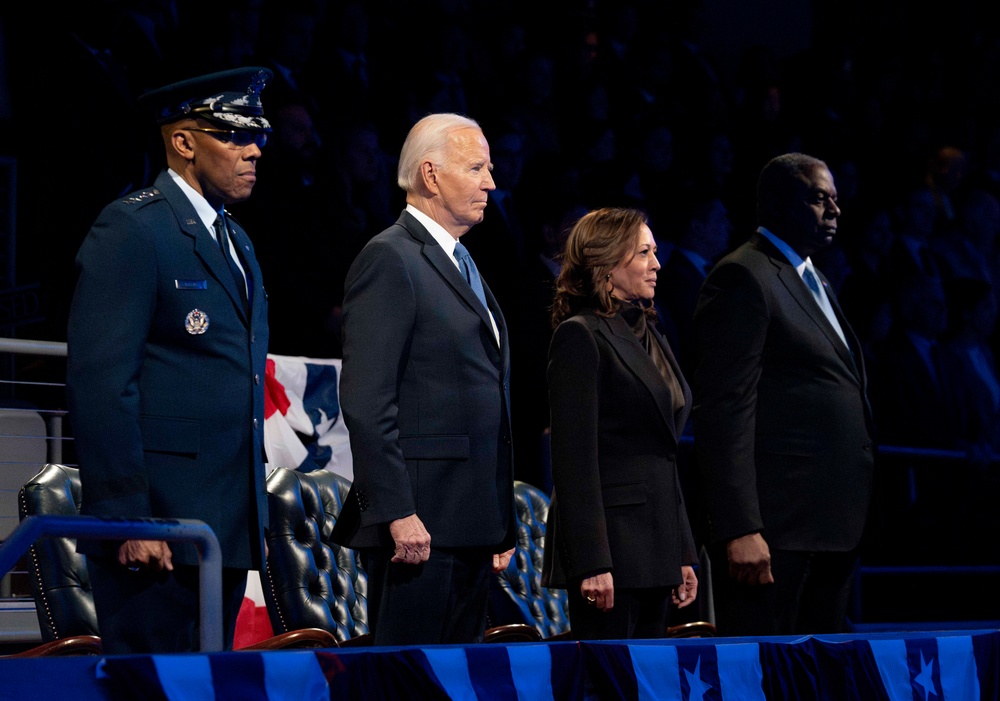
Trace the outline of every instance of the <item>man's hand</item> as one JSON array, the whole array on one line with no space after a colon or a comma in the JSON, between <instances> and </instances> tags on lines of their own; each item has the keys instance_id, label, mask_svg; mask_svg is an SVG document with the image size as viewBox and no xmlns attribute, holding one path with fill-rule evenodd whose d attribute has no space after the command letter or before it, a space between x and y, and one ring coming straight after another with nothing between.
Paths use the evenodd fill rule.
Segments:
<instances>
[{"instance_id":1,"label":"man's hand","mask_svg":"<svg viewBox=\"0 0 1000 701\"><path fill-rule=\"evenodd\" d=\"M587 602L604 612L610 611L614 605L614 589L613 576L609 571L584 579L581 583L580 588L581 594Z\"/></svg>"},{"instance_id":2,"label":"man's hand","mask_svg":"<svg viewBox=\"0 0 1000 701\"><path fill-rule=\"evenodd\" d=\"M173 567L171 551L166 541L141 540L130 540L125 542L119 547L118 560L121 565L133 570L144 569L154 572L158 572L163 570L172 571Z\"/></svg>"},{"instance_id":3,"label":"man's hand","mask_svg":"<svg viewBox=\"0 0 1000 701\"><path fill-rule=\"evenodd\" d=\"M727 544L727 553L729 564L729 575L741 583L751 585L758 585L769 584L774 582L770 566L770 554L768 545L762 536L758 533L753 533L734 539Z\"/></svg>"},{"instance_id":4,"label":"man's hand","mask_svg":"<svg viewBox=\"0 0 1000 701\"><path fill-rule=\"evenodd\" d=\"M511 549L503 553L498 553L493 555L492 571L495 573L500 573L507 569L511 558L515 552L514 548Z\"/></svg>"},{"instance_id":5,"label":"man's hand","mask_svg":"<svg viewBox=\"0 0 1000 701\"><path fill-rule=\"evenodd\" d=\"M389 524L389 531L395 543L395 551L391 561L409 564L419 564L429 559L431 537L416 513L394 521Z\"/></svg>"},{"instance_id":6,"label":"man's hand","mask_svg":"<svg viewBox=\"0 0 1000 701\"><path fill-rule=\"evenodd\" d=\"M694 602L697 595L698 583L697 577L692 566L682 566L682 583L672 591L672 602L679 608L683 608Z\"/></svg>"}]
</instances>

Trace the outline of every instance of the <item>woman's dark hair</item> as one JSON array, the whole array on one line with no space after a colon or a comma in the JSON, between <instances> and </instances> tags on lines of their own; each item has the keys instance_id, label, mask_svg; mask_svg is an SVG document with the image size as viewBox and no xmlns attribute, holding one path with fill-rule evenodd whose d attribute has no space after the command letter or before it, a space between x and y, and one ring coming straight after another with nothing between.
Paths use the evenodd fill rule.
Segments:
<instances>
[{"instance_id":1,"label":"woman's dark hair","mask_svg":"<svg viewBox=\"0 0 1000 701\"><path fill-rule=\"evenodd\" d=\"M626 208L603 208L588 212L573 227L567 240L562 258L562 268L555 282L555 291L552 309L552 323L554 327L575 313L585 304L593 307L599 316L612 316L618 311L621 301L615 296L610 280L611 271L630 260L635 254L636 245L642 225L649 225L645 214L639 210Z\"/></svg>"}]
</instances>

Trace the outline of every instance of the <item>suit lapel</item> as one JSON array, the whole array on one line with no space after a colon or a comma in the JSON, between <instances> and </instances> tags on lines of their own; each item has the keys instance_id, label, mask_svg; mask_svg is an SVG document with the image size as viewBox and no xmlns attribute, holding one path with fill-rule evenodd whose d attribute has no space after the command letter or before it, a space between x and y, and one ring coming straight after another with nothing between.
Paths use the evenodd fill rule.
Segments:
<instances>
[{"instance_id":1,"label":"suit lapel","mask_svg":"<svg viewBox=\"0 0 1000 701\"><path fill-rule=\"evenodd\" d=\"M819 330L827 339L837 355L860 381L861 376L852 356L852 350L847 347L821 309L810 291L801 277L784 255L769 241L759 234L755 234L756 246L768 256L776 270L777 277L789 294L809 317L814 321ZM845 334L849 340L852 336L848 332L849 326L842 315L824 276L820 272L820 279L834 308Z\"/></svg>"},{"instance_id":2,"label":"suit lapel","mask_svg":"<svg viewBox=\"0 0 1000 701\"><path fill-rule=\"evenodd\" d=\"M650 330L663 352L683 392L685 409L682 413L683 419L675 421L676 427L676 431L678 434L683 430L686 419L693 400L691 389L667 341L654 326L650 326ZM671 403L670 408L671 413L668 416L673 414Z\"/></svg>"},{"instance_id":3,"label":"suit lapel","mask_svg":"<svg viewBox=\"0 0 1000 701\"><path fill-rule=\"evenodd\" d=\"M436 269L456 294L464 300L480 317L489 330L489 336L493 338L495 347L500 348L493 333L493 328L489 313L481 304L455 263L425 228L405 210L396 223L402 226L413 236L423 244L422 254L432 267ZM495 299L484 281L484 287L487 292L487 301L492 307L501 336L505 335L500 320L499 308Z\"/></svg>"},{"instance_id":4,"label":"suit lapel","mask_svg":"<svg viewBox=\"0 0 1000 701\"><path fill-rule=\"evenodd\" d=\"M155 185L161 191L173 210L178 222L181 232L194 240L195 252L204 265L229 296L237 313L243 322L248 323L241 296L226 263L221 254L221 250L204 225L185 194L175 185L170 175L164 171L157 179Z\"/></svg>"},{"instance_id":5,"label":"suit lapel","mask_svg":"<svg viewBox=\"0 0 1000 701\"><path fill-rule=\"evenodd\" d=\"M838 353L847 365L852 368L864 385L865 377L863 358L863 353L860 343L844 313L839 305L839 301L831 289L824 275L820 272L821 281L825 288L829 300L849 346L849 352L845 353L843 343L837 344Z\"/></svg>"},{"instance_id":6,"label":"suit lapel","mask_svg":"<svg viewBox=\"0 0 1000 701\"><path fill-rule=\"evenodd\" d=\"M620 315L609 318L598 317L601 323L598 328L608 340L621 360L649 391L657 406L662 420L676 441L678 437L678 430L674 419L673 399L653 361L639 342L632 330ZM671 354L669 358L675 373L679 373Z\"/></svg>"},{"instance_id":7,"label":"suit lapel","mask_svg":"<svg viewBox=\"0 0 1000 701\"><path fill-rule=\"evenodd\" d=\"M250 314L252 319L254 308L261 302L263 289L261 272L253 252L253 247L248 235L236 221L227 211L227 216L230 226L230 235L241 262L247 281L247 286L250 296Z\"/></svg>"},{"instance_id":8,"label":"suit lapel","mask_svg":"<svg viewBox=\"0 0 1000 701\"><path fill-rule=\"evenodd\" d=\"M506 328L505 319L500 309L499 305L487 283L483 280L484 291L499 333L500 342L499 347L505 367L509 358L509 341ZM491 332L493 330L488 318L485 320Z\"/></svg>"}]
</instances>

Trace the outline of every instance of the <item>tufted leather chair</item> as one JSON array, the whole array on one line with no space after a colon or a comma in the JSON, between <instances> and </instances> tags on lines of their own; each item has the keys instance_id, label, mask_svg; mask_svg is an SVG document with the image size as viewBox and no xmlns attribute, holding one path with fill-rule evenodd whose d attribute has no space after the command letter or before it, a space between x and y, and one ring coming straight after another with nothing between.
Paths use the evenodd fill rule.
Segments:
<instances>
[{"instance_id":1,"label":"tufted leather chair","mask_svg":"<svg viewBox=\"0 0 1000 701\"><path fill-rule=\"evenodd\" d=\"M515 481L515 503L518 521L517 543L511 565L502 573L496 575L490 603L491 624L518 622L533 625L543 639L564 638L569 634L568 604L566 590L551 589L541 586L544 534L549 505L549 497L539 489L525 482Z\"/></svg>"},{"instance_id":2,"label":"tufted leather chair","mask_svg":"<svg viewBox=\"0 0 1000 701\"><path fill-rule=\"evenodd\" d=\"M28 565L31 587L43 641L47 643L79 636L98 636L98 624L85 557L77 552L75 539L48 537L37 540L30 548ZM78 515L81 493L79 472L76 468L51 463L46 465L19 490L19 516L21 520L31 515Z\"/></svg>"},{"instance_id":3,"label":"tufted leather chair","mask_svg":"<svg viewBox=\"0 0 1000 701\"><path fill-rule=\"evenodd\" d=\"M43 640L43 644L12 656L24 657L86 655L101 655L102 647L85 556L75 551L75 539L47 537L38 540L29 551L30 580ZM19 515L22 520L30 515L75 515L79 513L81 492L79 469L59 464L47 464L19 490ZM277 635L247 649L292 649L336 646L336 641L327 631L305 628L285 635Z\"/></svg>"},{"instance_id":4,"label":"tufted leather chair","mask_svg":"<svg viewBox=\"0 0 1000 701\"><path fill-rule=\"evenodd\" d=\"M367 577L356 552L333 543L329 537L350 487L350 481L330 471L322 470L306 473L286 468L277 468L266 478L270 518L267 567L261 580L272 628L277 634L305 628L317 628L329 631L341 645L369 643L367 608Z\"/></svg>"}]
</instances>

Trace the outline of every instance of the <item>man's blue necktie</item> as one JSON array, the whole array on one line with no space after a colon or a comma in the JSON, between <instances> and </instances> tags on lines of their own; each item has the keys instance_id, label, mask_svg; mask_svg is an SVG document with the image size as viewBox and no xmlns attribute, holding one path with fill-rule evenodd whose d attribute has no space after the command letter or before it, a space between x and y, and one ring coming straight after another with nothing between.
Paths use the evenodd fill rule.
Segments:
<instances>
[{"instance_id":1,"label":"man's blue necktie","mask_svg":"<svg viewBox=\"0 0 1000 701\"><path fill-rule=\"evenodd\" d=\"M460 242L456 242L454 255L459 264L460 269L485 309L489 309L487 304L483 285L477 268L469 252Z\"/></svg>"}]
</instances>

